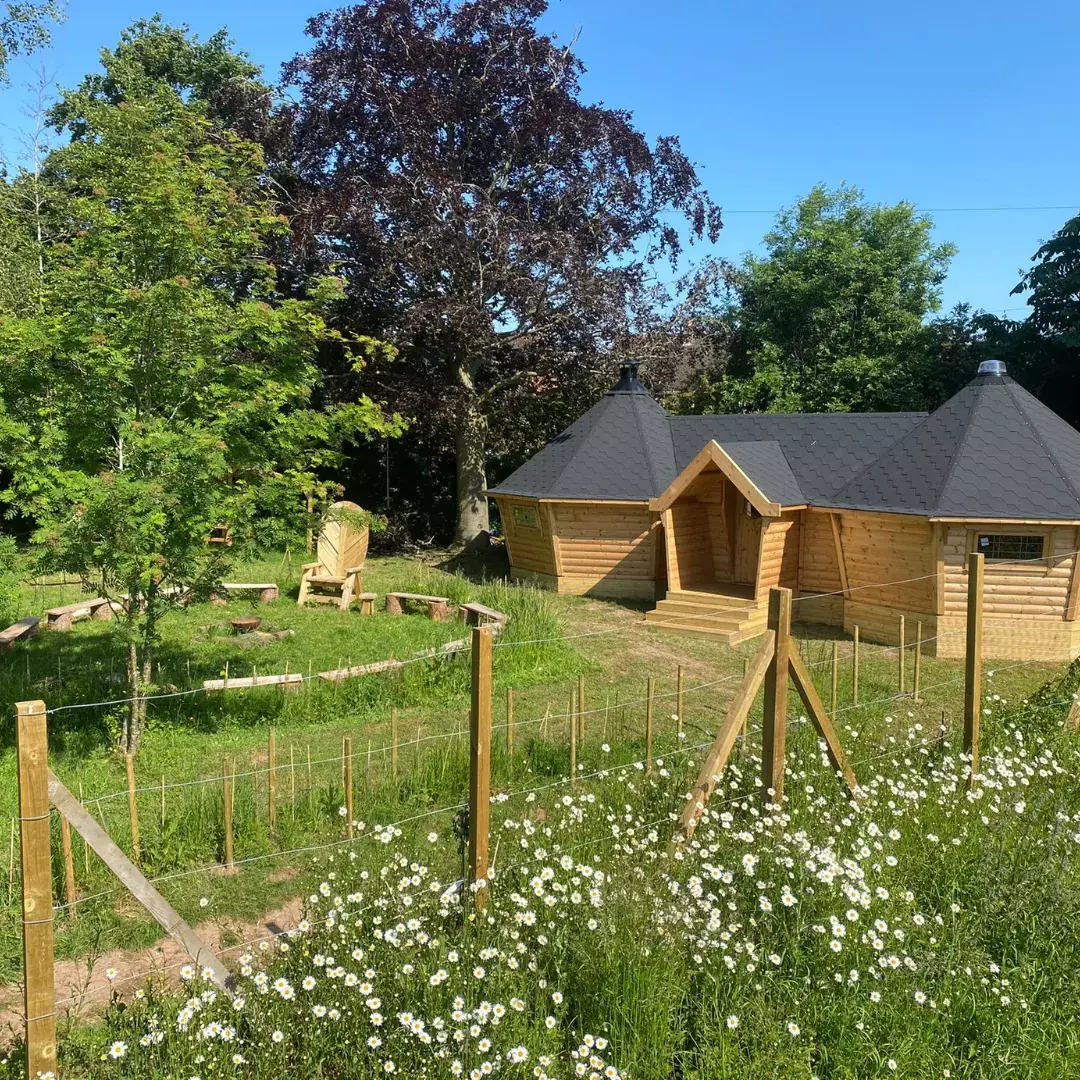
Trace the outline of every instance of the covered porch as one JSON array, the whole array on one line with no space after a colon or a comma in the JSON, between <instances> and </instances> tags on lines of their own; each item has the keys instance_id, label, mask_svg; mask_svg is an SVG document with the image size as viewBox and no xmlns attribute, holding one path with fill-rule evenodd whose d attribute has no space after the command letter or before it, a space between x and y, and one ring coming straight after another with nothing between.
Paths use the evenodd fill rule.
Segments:
<instances>
[{"instance_id":1,"label":"covered porch","mask_svg":"<svg viewBox=\"0 0 1080 1080\"><path fill-rule=\"evenodd\" d=\"M795 586L798 572L798 509L790 510L767 496L729 452L714 441L709 443L650 508L660 514L666 561L667 594L647 616L648 623L675 631L722 638L732 644L761 634L765 626L767 589L778 583ZM753 444L759 464L789 471L777 444Z\"/></svg>"}]
</instances>

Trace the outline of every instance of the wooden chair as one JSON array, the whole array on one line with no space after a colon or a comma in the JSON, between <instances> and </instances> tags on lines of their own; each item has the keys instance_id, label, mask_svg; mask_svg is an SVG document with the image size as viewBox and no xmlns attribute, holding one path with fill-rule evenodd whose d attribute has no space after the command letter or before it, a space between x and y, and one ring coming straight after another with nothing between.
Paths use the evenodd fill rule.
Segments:
<instances>
[{"instance_id":1,"label":"wooden chair","mask_svg":"<svg viewBox=\"0 0 1080 1080\"><path fill-rule=\"evenodd\" d=\"M336 603L342 611L348 610L353 600L362 593L362 573L369 543L369 529L343 520L341 510L358 514L363 512L355 503L345 501L334 504L319 536L317 548L318 561L304 565L297 605L303 606L307 601L322 603Z\"/></svg>"}]
</instances>

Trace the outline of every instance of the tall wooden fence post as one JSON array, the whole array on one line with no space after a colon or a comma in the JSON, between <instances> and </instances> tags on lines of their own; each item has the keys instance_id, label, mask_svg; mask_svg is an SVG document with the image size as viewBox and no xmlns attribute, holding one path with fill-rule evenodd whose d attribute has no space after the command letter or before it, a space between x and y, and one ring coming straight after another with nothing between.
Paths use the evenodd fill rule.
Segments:
<instances>
[{"instance_id":1,"label":"tall wooden fence post","mask_svg":"<svg viewBox=\"0 0 1080 1080\"><path fill-rule=\"evenodd\" d=\"M679 664L677 668L676 707L676 736L681 738L683 730L683 665Z\"/></svg>"},{"instance_id":2,"label":"tall wooden fence post","mask_svg":"<svg viewBox=\"0 0 1080 1080\"><path fill-rule=\"evenodd\" d=\"M24 998L28 1077L56 1073L56 1034L51 857L50 802L48 791L46 708L42 700L17 703L17 744L24 953Z\"/></svg>"},{"instance_id":3,"label":"tall wooden fence post","mask_svg":"<svg viewBox=\"0 0 1080 1080\"><path fill-rule=\"evenodd\" d=\"M775 645L772 660L765 675L762 744L763 748L761 778L763 803L781 803L783 795L787 716L789 683L791 590L786 588L772 588L769 595L768 628L775 633Z\"/></svg>"},{"instance_id":4,"label":"tall wooden fence post","mask_svg":"<svg viewBox=\"0 0 1080 1080\"><path fill-rule=\"evenodd\" d=\"M859 672L860 634L859 627L856 623L853 627L853 656L852 679L852 703L857 706L859 699Z\"/></svg>"},{"instance_id":5,"label":"tall wooden fence post","mask_svg":"<svg viewBox=\"0 0 1080 1080\"><path fill-rule=\"evenodd\" d=\"M514 756L514 692L512 688L507 688L506 697L506 750L508 757Z\"/></svg>"},{"instance_id":6,"label":"tall wooden fence post","mask_svg":"<svg viewBox=\"0 0 1080 1080\"><path fill-rule=\"evenodd\" d=\"M484 911L487 903L487 879L489 863L491 713L492 679L492 629L488 626L477 626L472 630L472 661L470 735L469 842L469 884L474 886L474 902L477 912Z\"/></svg>"},{"instance_id":7,"label":"tall wooden fence post","mask_svg":"<svg viewBox=\"0 0 1080 1080\"><path fill-rule=\"evenodd\" d=\"M234 869L233 833L233 783L231 769L231 763L227 757L223 762L223 816L224 838L224 851L226 866L229 871Z\"/></svg>"},{"instance_id":8,"label":"tall wooden fence post","mask_svg":"<svg viewBox=\"0 0 1080 1080\"><path fill-rule=\"evenodd\" d=\"M979 552L972 552L968 558L968 578L964 718L964 752L970 755L970 766L969 787L974 785L979 765L979 743L982 700L982 619L984 556Z\"/></svg>"},{"instance_id":9,"label":"tall wooden fence post","mask_svg":"<svg viewBox=\"0 0 1080 1080\"><path fill-rule=\"evenodd\" d=\"M834 640L832 644L831 690L831 715L835 716L837 711L838 697L838 642Z\"/></svg>"},{"instance_id":10,"label":"tall wooden fence post","mask_svg":"<svg viewBox=\"0 0 1080 1080\"><path fill-rule=\"evenodd\" d=\"M916 625L916 636L913 669L913 700L918 704L920 700L920 686L921 664L922 640L922 632L923 624L919 620Z\"/></svg>"},{"instance_id":11,"label":"tall wooden fence post","mask_svg":"<svg viewBox=\"0 0 1080 1080\"><path fill-rule=\"evenodd\" d=\"M343 742L343 753L345 769L345 802L347 825L347 834L351 839L354 830L353 795L353 776L352 743L351 737L345 736Z\"/></svg>"},{"instance_id":12,"label":"tall wooden fence post","mask_svg":"<svg viewBox=\"0 0 1080 1080\"><path fill-rule=\"evenodd\" d=\"M70 824L65 816L61 815L61 828L62 848L65 872L65 897L70 918L76 914L76 904L77 896L75 882L73 853Z\"/></svg>"},{"instance_id":13,"label":"tall wooden fence post","mask_svg":"<svg viewBox=\"0 0 1080 1080\"><path fill-rule=\"evenodd\" d=\"M277 777L276 754L276 737L274 731L270 729L268 735L268 815L269 827L272 832L276 829L277 807Z\"/></svg>"},{"instance_id":14,"label":"tall wooden fence post","mask_svg":"<svg viewBox=\"0 0 1080 1080\"><path fill-rule=\"evenodd\" d=\"M646 725L646 773L652 773L653 728L654 718L654 679L651 675L647 680Z\"/></svg>"},{"instance_id":15,"label":"tall wooden fence post","mask_svg":"<svg viewBox=\"0 0 1080 1080\"><path fill-rule=\"evenodd\" d=\"M898 633L899 637L898 660L898 694L905 694L905 617L900 614L899 619Z\"/></svg>"},{"instance_id":16,"label":"tall wooden fence post","mask_svg":"<svg viewBox=\"0 0 1080 1080\"><path fill-rule=\"evenodd\" d=\"M578 681L578 698L577 702L578 722L578 736L580 740L584 740L586 733L586 722L585 713L586 709L585 684L585 678L583 674L579 674Z\"/></svg>"},{"instance_id":17,"label":"tall wooden fence post","mask_svg":"<svg viewBox=\"0 0 1080 1080\"><path fill-rule=\"evenodd\" d=\"M140 843L138 813L133 759L132 755L126 754L125 760L127 783L132 855L132 861L138 866L141 861L141 847Z\"/></svg>"},{"instance_id":18,"label":"tall wooden fence post","mask_svg":"<svg viewBox=\"0 0 1080 1080\"><path fill-rule=\"evenodd\" d=\"M576 784L577 728L576 692L571 690L568 708L569 718L569 753L570 757L569 776L571 785Z\"/></svg>"}]
</instances>

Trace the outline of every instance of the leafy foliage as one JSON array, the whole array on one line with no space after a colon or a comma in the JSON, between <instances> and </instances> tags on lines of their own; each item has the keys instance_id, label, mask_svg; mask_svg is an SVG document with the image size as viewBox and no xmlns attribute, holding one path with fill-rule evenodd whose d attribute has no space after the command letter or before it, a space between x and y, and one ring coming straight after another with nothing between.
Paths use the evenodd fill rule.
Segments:
<instances>
[{"instance_id":1,"label":"leafy foliage","mask_svg":"<svg viewBox=\"0 0 1080 1080\"><path fill-rule=\"evenodd\" d=\"M230 548L205 543L214 527L228 522L235 543L247 539L260 511L306 492L330 495L314 470L340 453L345 441L398 432L401 425L367 397L322 413L312 403L320 381L314 358L321 345L339 348L356 367L376 342L347 342L328 328L322 313L341 296L339 282L319 280L305 299L281 299L265 246L285 228L264 185L261 150L209 116L205 107L170 84L147 82L128 63L105 56L107 95L94 83L66 95L58 111L72 130L72 142L50 154L44 170L55 234L70 238L43 249L43 304L0 320L0 382L4 407L1 431L11 478L4 497L35 520L45 568L86 574L88 587L130 600L121 630L129 649L129 681L137 700L151 680L151 655L172 589L208 590L221 576ZM134 706L126 747L137 747L141 711Z\"/></svg>"},{"instance_id":2,"label":"leafy foliage","mask_svg":"<svg viewBox=\"0 0 1080 1080\"><path fill-rule=\"evenodd\" d=\"M624 112L581 101L581 63L571 51L537 29L546 0L369 0L310 20L315 47L286 66L286 86L297 96L292 139L296 200L305 206L296 227L303 257L345 276L349 327L400 344L403 364L372 364L364 379L341 381L343 394L376 379L402 414L424 417L430 460L452 452L456 467L458 539L469 541L487 527L486 466L489 433L507 419L515 387L537 395L576 380L603 359L634 323L634 313L653 305L648 268L680 251L681 237L666 211L687 216L690 236L716 235L720 218L675 138L647 141Z\"/></svg>"},{"instance_id":3,"label":"leafy foliage","mask_svg":"<svg viewBox=\"0 0 1080 1080\"><path fill-rule=\"evenodd\" d=\"M690 411L801 411L868 410L921 407L917 375L921 375L928 342L924 319L938 308L941 284L954 249L949 244L933 245L930 236L932 223L907 202L891 206L868 204L857 189L845 186L831 191L819 185L793 208L782 212L765 238L766 256L748 256L731 281L731 296L721 316L731 331L731 359L725 369L701 380L681 404Z\"/></svg>"}]
</instances>

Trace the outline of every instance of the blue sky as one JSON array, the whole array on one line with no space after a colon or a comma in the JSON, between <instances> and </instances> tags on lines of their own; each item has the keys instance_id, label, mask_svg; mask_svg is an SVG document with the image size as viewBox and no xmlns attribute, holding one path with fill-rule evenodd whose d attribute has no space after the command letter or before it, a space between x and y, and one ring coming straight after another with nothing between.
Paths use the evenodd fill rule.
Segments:
<instances>
[{"instance_id":1,"label":"blue sky","mask_svg":"<svg viewBox=\"0 0 1080 1080\"><path fill-rule=\"evenodd\" d=\"M630 110L647 135L678 134L726 218L717 253L733 259L757 245L772 215L746 212L788 206L816 182L856 184L874 201L910 200L923 208L1080 206L1079 80L1075 78L1080 12L1075 0L1048 0L1026 5L990 0L816 2L668 0L553 0L545 25L566 41L579 31L577 50L588 68L583 87L587 97ZM306 0L289 4L240 0L227 3L69 0L69 19L54 32L54 46L37 60L58 83L71 85L96 64L98 50L133 20L159 10L170 22L187 22L203 37L225 24L238 44L275 75L281 62L304 46L303 20L330 5ZM1022 318L1022 299L1008 295L1037 246L1071 215L1068 209L987 211L935 212L936 236L959 246L943 295L946 308L959 301ZM0 142L14 148L31 64L15 63L11 87L0 91Z\"/></svg>"}]
</instances>

